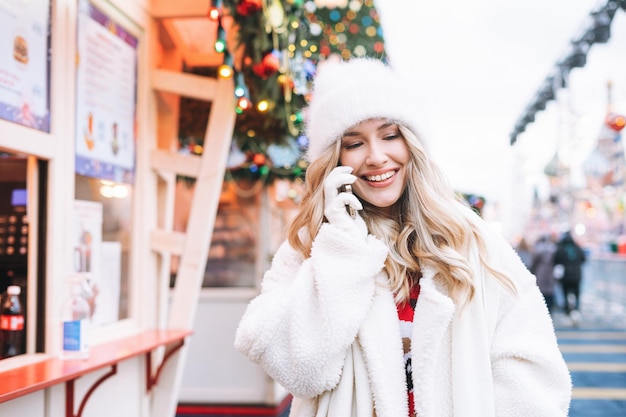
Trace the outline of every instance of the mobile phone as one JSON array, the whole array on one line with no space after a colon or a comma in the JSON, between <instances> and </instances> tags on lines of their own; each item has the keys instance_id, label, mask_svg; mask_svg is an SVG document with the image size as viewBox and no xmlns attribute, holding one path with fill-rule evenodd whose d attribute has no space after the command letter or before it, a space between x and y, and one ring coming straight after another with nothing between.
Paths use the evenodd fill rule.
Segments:
<instances>
[{"instance_id":1,"label":"mobile phone","mask_svg":"<svg viewBox=\"0 0 626 417\"><path fill-rule=\"evenodd\" d=\"M352 218L356 218L356 209L352 207L348 204L346 204L346 208L349 214ZM346 184L342 186L343 193L344 192L352 194L353 194L351 184Z\"/></svg>"}]
</instances>

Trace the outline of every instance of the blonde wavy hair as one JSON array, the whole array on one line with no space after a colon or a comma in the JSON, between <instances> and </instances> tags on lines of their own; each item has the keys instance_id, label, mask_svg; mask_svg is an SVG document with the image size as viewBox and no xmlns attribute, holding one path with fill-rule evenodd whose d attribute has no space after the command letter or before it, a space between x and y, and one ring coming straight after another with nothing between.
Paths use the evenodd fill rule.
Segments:
<instances>
[{"instance_id":1,"label":"blonde wavy hair","mask_svg":"<svg viewBox=\"0 0 626 417\"><path fill-rule=\"evenodd\" d=\"M490 272L506 287L515 293L515 286L510 279L490 266L486 259L485 240L480 229L462 211L462 204L468 205L452 189L438 167L428 156L425 149L416 134L401 124L397 124L411 154L407 169L407 183L405 191L393 208L394 215L390 217L381 213L375 206L362 201L364 208L360 213L367 225L369 232L385 242L390 249L384 268L397 303L408 301L410 288L421 275L421 268L427 266L432 268L445 284L453 300L461 306L473 298L475 291L468 256L473 243L478 245L479 260L483 267ZM306 187L300 212L289 225L287 231L289 244L304 256L309 258L313 241L324 221L323 182L329 173L338 165L341 140L335 146L331 146L309 165L306 175Z\"/></svg>"}]
</instances>

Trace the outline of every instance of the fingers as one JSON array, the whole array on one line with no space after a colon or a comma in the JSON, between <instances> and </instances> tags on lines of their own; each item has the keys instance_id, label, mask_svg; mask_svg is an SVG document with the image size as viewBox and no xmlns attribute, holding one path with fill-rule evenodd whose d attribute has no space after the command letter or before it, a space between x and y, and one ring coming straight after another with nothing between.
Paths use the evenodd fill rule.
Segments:
<instances>
[{"instance_id":1,"label":"fingers","mask_svg":"<svg viewBox=\"0 0 626 417\"><path fill-rule=\"evenodd\" d=\"M340 187L346 184L353 184L356 180L356 176L352 175L352 168L348 166L338 166L331 171L327 177L324 182L324 190L326 194L330 197L336 195Z\"/></svg>"},{"instance_id":2,"label":"fingers","mask_svg":"<svg viewBox=\"0 0 626 417\"><path fill-rule=\"evenodd\" d=\"M342 192L337 195L336 200L334 200L341 204L337 205L343 208L347 205L357 210L362 210L363 208L361 201L357 198L353 193Z\"/></svg>"}]
</instances>

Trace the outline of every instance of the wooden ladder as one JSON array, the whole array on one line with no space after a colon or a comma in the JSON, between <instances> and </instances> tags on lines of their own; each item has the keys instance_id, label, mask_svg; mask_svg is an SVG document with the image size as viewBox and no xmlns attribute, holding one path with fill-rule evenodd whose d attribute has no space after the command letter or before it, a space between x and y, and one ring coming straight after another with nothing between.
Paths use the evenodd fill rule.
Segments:
<instances>
[{"instance_id":1,"label":"wooden ladder","mask_svg":"<svg viewBox=\"0 0 626 417\"><path fill-rule=\"evenodd\" d=\"M181 72L182 60L175 47L167 50L167 35L158 20L180 14L205 16L210 3L206 1L173 1L154 0L151 4L151 14L157 23L161 46L165 45L163 54L171 54L162 60L161 67L152 71L152 86L158 101L158 148L151 153L151 164L161 182L157 187L159 202L157 207L159 228L153 231L150 238L151 249L160 255L159 272L159 323L167 328L192 329L196 312L217 212L235 121L234 78L214 78L190 74ZM204 137L202 156L177 153L179 104L182 97L211 102L210 111ZM188 343L172 356L163 368L157 385L153 387L149 415L156 417L173 417L176 410L188 348ZM185 234L173 230L175 188L177 176L195 178L195 187ZM180 257L174 289L170 290L170 261L172 254Z\"/></svg>"}]
</instances>

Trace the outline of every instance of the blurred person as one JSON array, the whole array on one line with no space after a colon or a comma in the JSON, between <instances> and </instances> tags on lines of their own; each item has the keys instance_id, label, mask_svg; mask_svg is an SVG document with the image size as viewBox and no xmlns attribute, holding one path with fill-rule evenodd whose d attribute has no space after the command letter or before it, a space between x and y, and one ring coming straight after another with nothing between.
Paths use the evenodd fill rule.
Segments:
<instances>
[{"instance_id":1,"label":"blurred person","mask_svg":"<svg viewBox=\"0 0 626 417\"><path fill-rule=\"evenodd\" d=\"M580 314L579 309L580 305L580 290L582 278L582 266L586 259L586 255L584 251L576 242L573 238L570 231L566 231L557 244L554 260L554 265L561 269L560 273L561 277L559 281L563 291L565 313L577 324L580 318Z\"/></svg>"},{"instance_id":2,"label":"blurred person","mask_svg":"<svg viewBox=\"0 0 626 417\"><path fill-rule=\"evenodd\" d=\"M418 131L419 114L412 110L414 99L394 71L380 61L365 58L319 66L306 121L309 143L305 193L299 211L287 230L287 236L263 278L260 294L249 303L237 330L234 345L293 395L290 417L335 417L339 416L380 417L566 417L571 397L571 380L556 341L553 324L532 274L526 269L509 243L459 198L431 158Z\"/></svg>"},{"instance_id":3,"label":"blurred person","mask_svg":"<svg viewBox=\"0 0 626 417\"><path fill-rule=\"evenodd\" d=\"M553 272L554 268L554 260L556 249L556 245L548 235L542 235L533 245L531 266L530 271L537 277L537 284L544 297L549 311L553 311L555 302L554 297L556 280Z\"/></svg>"},{"instance_id":4,"label":"blurred person","mask_svg":"<svg viewBox=\"0 0 626 417\"><path fill-rule=\"evenodd\" d=\"M527 268L530 269L532 262L532 249L526 238L522 237L516 246L515 250L522 261Z\"/></svg>"}]
</instances>

